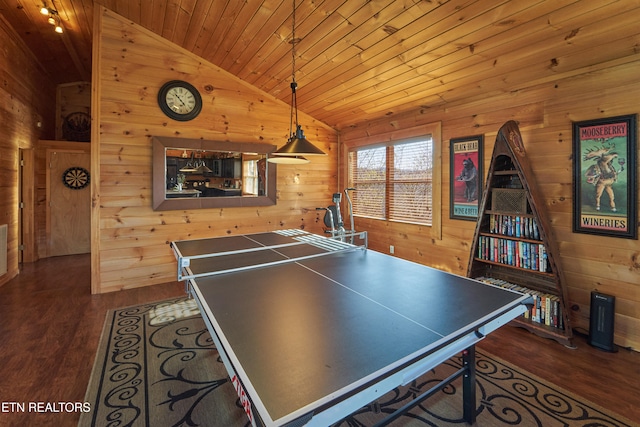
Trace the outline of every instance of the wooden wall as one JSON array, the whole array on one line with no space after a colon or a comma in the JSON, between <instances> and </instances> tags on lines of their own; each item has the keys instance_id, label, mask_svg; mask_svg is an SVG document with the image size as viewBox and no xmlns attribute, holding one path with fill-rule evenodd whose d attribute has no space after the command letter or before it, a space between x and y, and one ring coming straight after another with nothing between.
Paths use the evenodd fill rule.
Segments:
<instances>
[{"instance_id":1,"label":"wooden wall","mask_svg":"<svg viewBox=\"0 0 640 427\"><path fill-rule=\"evenodd\" d=\"M357 218L356 229L369 230L371 248L388 253L390 245L394 245L397 256L465 276L475 222L449 219L449 142L451 138L485 134L485 172L488 167L497 131L507 120L519 121L526 149L538 183L543 193L553 230L559 246L561 262L567 281L573 325L583 332L588 330L590 291L595 290L616 296L615 341L618 345L640 349L640 243L635 240L572 233L572 121L576 121L638 113L640 58L586 68L583 74L531 86L519 91L482 99L470 99L464 104L447 104L446 108L427 108L391 117L341 132L343 151L367 138L374 140L378 135L423 124L442 122L442 239L433 239L429 229L412 225ZM346 177L346 171L342 171L341 178Z\"/></svg>"},{"instance_id":2,"label":"wooden wall","mask_svg":"<svg viewBox=\"0 0 640 427\"><path fill-rule=\"evenodd\" d=\"M93 81L92 174L100 179L92 180L92 292L98 293L149 285L176 280L176 262L167 243L173 240L289 228L302 228L316 232L322 230L315 207L328 205L337 183L337 132L302 113L300 121L308 138L329 155L302 166L278 165L277 205L268 207L189 210L154 212L151 207L152 135L223 141L261 143L283 145L289 134L290 106L246 84L217 67L103 8L96 13L93 59ZM203 112L190 122L178 122L169 119L159 110L156 94L164 82L173 79L187 80L197 87L203 98Z\"/></svg>"},{"instance_id":3,"label":"wooden wall","mask_svg":"<svg viewBox=\"0 0 640 427\"><path fill-rule=\"evenodd\" d=\"M30 52L13 29L0 14L0 224L8 224L8 243L7 273L0 277L0 286L18 274L19 264L20 223L19 219L20 183L20 150L29 150L34 148L40 136L52 138L55 126L54 114L55 96L55 87L36 58ZM23 181L30 187L33 183L33 176L24 176Z\"/></svg>"}]
</instances>

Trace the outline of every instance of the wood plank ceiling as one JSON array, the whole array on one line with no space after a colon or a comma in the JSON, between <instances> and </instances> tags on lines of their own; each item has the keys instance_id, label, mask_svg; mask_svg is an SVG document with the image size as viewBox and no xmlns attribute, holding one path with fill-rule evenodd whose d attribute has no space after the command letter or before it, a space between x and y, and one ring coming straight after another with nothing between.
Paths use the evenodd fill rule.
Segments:
<instances>
[{"instance_id":1,"label":"wood plank ceiling","mask_svg":"<svg viewBox=\"0 0 640 427\"><path fill-rule=\"evenodd\" d=\"M596 71L607 64L637 61L640 43L639 29L640 2L627 0L296 0L296 79L298 83L298 109L338 129L400 112L451 103L468 102L496 94L524 90L530 86L589 71ZM90 81L92 24L96 4L102 5L221 67L264 91L289 103L292 72L291 38L293 2L289 0L47 0L46 4L58 10L65 32L56 34L39 11L45 0L0 0L0 13L24 40L56 83Z\"/></svg>"}]
</instances>

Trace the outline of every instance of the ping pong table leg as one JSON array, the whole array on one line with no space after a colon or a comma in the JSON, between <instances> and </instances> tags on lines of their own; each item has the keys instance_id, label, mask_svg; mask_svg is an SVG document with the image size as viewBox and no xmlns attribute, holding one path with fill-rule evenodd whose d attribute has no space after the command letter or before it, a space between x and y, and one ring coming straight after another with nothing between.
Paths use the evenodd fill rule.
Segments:
<instances>
[{"instance_id":1,"label":"ping pong table leg","mask_svg":"<svg viewBox=\"0 0 640 427\"><path fill-rule=\"evenodd\" d=\"M463 364L466 371L463 377L463 416L465 421L469 424L474 424L476 419L476 383L475 360L475 345L472 345L464 351L462 353Z\"/></svg>"}]
</instances>

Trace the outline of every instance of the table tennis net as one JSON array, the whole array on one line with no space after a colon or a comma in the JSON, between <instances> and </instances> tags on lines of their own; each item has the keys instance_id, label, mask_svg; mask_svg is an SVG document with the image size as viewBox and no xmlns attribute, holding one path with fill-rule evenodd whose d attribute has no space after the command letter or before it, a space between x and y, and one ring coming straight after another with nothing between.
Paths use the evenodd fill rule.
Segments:
<instances>
[{"instance_id":1,"label":"table tennis net","mask_svg":"<svg viewBox=\"0 0 640 427\"><path fill-rule=\"evenodd\" d=\"M186 256L176 252L178 263L178 277L179 281L228 273L294 262L317 257L344 252L367 249L368 239L366 232L348 233L339 238L322 236L306 232L298 229L292 230L279 230L272 233L292 238L286 243L260 246L250 248ZM202 272L196 272L197 268L191 268L198 263L212 262L211 260L221 266ZM254 253L254 262L244 262L250 260ZM275 255L264 255L265 251Z\"/></svg>"}]
</instances>

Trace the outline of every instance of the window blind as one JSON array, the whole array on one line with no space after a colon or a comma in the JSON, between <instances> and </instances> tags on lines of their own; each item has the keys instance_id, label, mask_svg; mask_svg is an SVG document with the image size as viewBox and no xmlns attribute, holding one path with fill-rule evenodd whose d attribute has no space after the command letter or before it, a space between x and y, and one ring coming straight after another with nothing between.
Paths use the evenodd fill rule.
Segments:
<instances>
[{"instance_id":1,"label":"window blind","mask_svg":"<svg viewBox=\"0 0 640 427\"><path fill-rule=\"evenodd\" d=\"M242 182L243 186L243 192L251 194L258 195L258 169L256 160L247 160L249 161L244 161Z\"/></svg>"},{"instance_id":2,"label":"window blind","mask_svg":"<svg viewBox=\"0 0 640 427\"><path fill-rule=\"evenodd\" d=\"M395 220L431 224L432 194L431 180L432 170L432 156L431 141L424 141L396 144L389 148L394 159L393 166L390 170L389 180L391 187L389 199L389 218Z\"/></svg>"},{"instance_id":3,"label":"window blind","mask_svg":"<svg viewBox=\"0 0 640 427\"><path fill-rule=\"evenodd\" d=\"M385 218L386 204L385 190L386 186L386 147L361 150L349 153L350 157L349 163L350 167L351 185L357 189L353 194L352 199L354 214L359 215L377 218Z\"/></svg>"},{"instance_id":4,"label":"window blind","mask_svg":"<svg viewBox=\"0 0 640 427\"><path fill-rule=\"evenodd\" d=\"M433 156L432 138L426 137L416 140L400 141L382 147L357 149L349 153L349 163L350 185L357 189L353 194L353 209L355 215L432 225L432 190Z\"/></svg>"}]
</instances>

